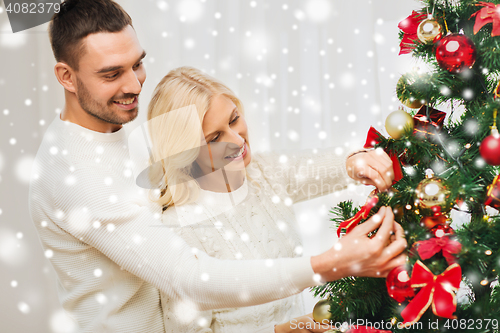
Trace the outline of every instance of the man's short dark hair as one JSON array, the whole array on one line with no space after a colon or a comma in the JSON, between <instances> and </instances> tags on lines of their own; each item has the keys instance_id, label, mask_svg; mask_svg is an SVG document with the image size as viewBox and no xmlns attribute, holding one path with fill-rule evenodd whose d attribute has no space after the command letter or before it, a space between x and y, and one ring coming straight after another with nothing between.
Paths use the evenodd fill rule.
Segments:
<instances>
[{"instance_id":1,"label":"man's short dark hair","mask_svg":"<svg viewBox=\"0 0 500 333\"><path fill-rule=\"evenodd\" d=\"M91 34L103 32L113 33L122 31L128 25L132 26L132 20L130 17L120 5L111 0L66 0L61 5L61 9L59 13L54 14L49 25L49 35L54 55L57 61L66 63L75 70L79 70L79 62L81 57L85 51L84 38Z\"/></svg>"}]
</instances>

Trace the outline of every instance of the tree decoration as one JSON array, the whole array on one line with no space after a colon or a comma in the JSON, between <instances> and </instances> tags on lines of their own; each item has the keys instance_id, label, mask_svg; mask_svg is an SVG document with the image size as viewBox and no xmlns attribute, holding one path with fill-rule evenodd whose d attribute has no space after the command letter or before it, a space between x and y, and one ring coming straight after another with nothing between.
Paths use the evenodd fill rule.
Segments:
<instances>
[{"instance_id":1,"label":"tree decoration","mask_svg":"<svg viewBox=\"0 0 500 333\"><path fill-rule=\"evenodd\" d=\"M489 165L497 166L500 165L500 135L496 125L497 111L495 108L493 118L494 118L494 122L491 130L491 134L484 139L481 144L479 150L482 157Z\"/></svg>"},{"instance_id":2,"label":"tree decoration","mask_svg":"<svg viewBox=\"0 0 500 333\"><path fill-rule=\"evenodd\" d=\"M487 198L485 202L485 205L489 206L496 209L500 209L500 182L499 184L500 175L497 175L494 179L491 185L488 186Z\"/></svg>"},{"instance_id":3,"label":"tree decoration","mask_svg":"<svg viewBox=\"0 0 500 333\"><path fill-rule=\"evenodd\" d=\"M443 125L444 121L446 117L446 113L435 109L428 106L422 106L414 117L414 135L418 138L424 139L425 138L430 138L430 136L434 136L440 130Z\"/></svg>"},{"instance_id":4,"label":"tree decoration","mask_svg":"<svg viewBox=\"0 0 500 333\"><path fill-rule=\"evenodd\" d=\"M452 239L448 236L442 236L444 237L437 238L437 237L415 243L415 246L419 255L421 259L426 260L431 258L438 253L441 252L445 258L448 264L455 263L457 254L461 251L462 245L457 241Z\"/></svg>"},{"instance_id":5,"label":"tree decoration","mask_svg":"<svg viewBox=\"0 0 500 333\"><path fill-rule=\"evenodd\" d=\"M417 294L401 313L404 320L403 324L406 328L419 321L424 312L431 306L433 313L437 316L451 319L455 319L454 313L457 305L455 292L459 289L462 272L461 267L457 264L453 264L447 268L444 272L436 276L419 260L414 265L410 281L412 288L421 288Z\"/></svg>"},{"instance_id":6,"label":"tree decoration","mask_svg":"<svg viewBox=\"0 0 500 333\"><path fill-rule=\"evenodd\" d=\"M448 218L444 215L439 215L435 216L423 216L421 220L421 224L427 228L429 230L430 230L438 226L442 226L446 225Z\"/></svg>"},{"instance_id":7,"label":"tree decoration","mask_svg":"<svg viewBox=\"0 0 500 333\"><path fill-rule=\"evenodd\" d=\"M399 29L403 31L404 35L401 41L400 46L400 50L399 55L411 53L415 46L415 41L418 40L417 30L420 23L421 22L426 19L427 15L413 11L412 14L398 24Z\"/></svg>"},{"instance_id":8,"label":"tree decoration","mask_svg":"<svg viewBox=\"0 0 500 333\"><path fill-rule=\"evenodd\" d=\"M434 176L434 173L429 168L425 179L419 183L415 191L419 209L423 215L437 217L445 215L451 210L452 206L448 201L450 194L450 192L444 183L443 179Z\"/></svg>"},{"instance_id":9,"label":"tree decoration","mask_svg":"<svg viewBox=\"0 0 500 333\"><path fill-rule=\"evenodd\" d=\"M434 18L430 17L421 22L418 27L417 34L420 41L427 44L434 43L438 41L438 40L442 38L442 28L440 24Z\"/></svg>"},{"instance_id":10,"label":"tree decoration","mask_svg":"<svg viewBox=\"0 0 500 333\"><path fill-rule=\"evenodd\" d=\"M462 34L449 34L438 41L436 45L436 59L439 65L444 69L452 73L461 73L465 68L470 68L474 65L476 58L476 49L472 41L466 36Z\"/></svg>"},{"instance_id":11,"label":"tree decoration","mask_svg":"<svg viewBox=\"0 0 500 333\"><path fill-rule=\"evenodd\" d=\"M413 131L414 123L413 118L406 112L402 110L398 110L388 114L390 115L386 118L385 127L389 135L394 139L398 139L402 137L405 132Z\"/></svg>"},{"instance_id":12,"label":"tree decoration","mask_svg":"<svg viewBox=\"0 0 500 333\"><path fill-rule=\"evenodd\" d=\"M493 25L491 35L493 37L500 35L500 6L493 3L480 2L475 6L484 6L484 7L470 16L472 17L476 17L474 28L474 34L477 34L481 28L487 24L492 23Z\"/></svg>"},{"instance_id":13,"label":"tree decoration","mask_svg":"<svg viewBox=\"0 0 500 333\"><path fill-rule=\"evenodd\" d=\"M331 321L330 302L326 299L322 299L317 302L314 307L313 312L313 318L316 322L321 323L325 323Z\"/></svg>"},{"instance_id":14,"label":"tree decoration","mask_svg":"<svg viewBox=\"0 0 500 333\"><path fill-rule=\"evenodd\" d=\"M386 279L386 283L387 289L389 296L395 300L399 303L406 301L414 297L415 294L413 289L410 284L410 280L408 267L403 265L395 268L390 271Z\"/></svg>"},{"instance_id":15,"label":"tree decoration","mask_svg":"<svg viewBox=\"0 0 500 333\"><path fill-rule=\"evenodd\" d=\"M416 109L420 108L423 104L421 100L413 97L412 95L408 98L399 97L400 96L404 94L407 88L407 86L411 83L406 81L405 76L401 76L401 77L398 81L396 86L396 90L397 94L402 104L409 108Z\"/></svg>"}]
</instances>

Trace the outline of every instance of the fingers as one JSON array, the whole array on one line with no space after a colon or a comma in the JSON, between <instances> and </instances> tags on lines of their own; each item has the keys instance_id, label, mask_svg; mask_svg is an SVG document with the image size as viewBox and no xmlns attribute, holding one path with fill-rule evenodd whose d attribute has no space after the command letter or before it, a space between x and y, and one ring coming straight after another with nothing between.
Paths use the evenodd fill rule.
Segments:
<instances>
[{"instance_id":1,"label":"fingers","mask_svg":"<svg viewBox=\"0 0 500 333\"><path fill-rule=\"evenodd\" d=\"M387 211L387 207L381 207L379 211L364 223L361 224L355 228L353 230L351 233L357 232L358 234L365 235L365 236L369 233L379 228L386 215Z\"/></svg>"},{"instance_id":2,"label":"fingers","mask_svg":"<svg viewBox=\"0 0 500 333\"><path fill-rule=\"evenodd\" d=\"M375 149L377 150L358 156L349 168L353 171L353 178L369 185L375 185L379 190L384 191L391 187L394 177L393 164L388 155L381 149ZM363 179L365 178L371 179L369 181Z\"/></svg>"},{"instance_id":3,"label":"fingers","mask_svg":"<svg viewBox=\"0 0 500 333\"><path fill-rule=\"evenodd\" d=\"M405 238L403 237L395 237L397 238L384 249L384 254L388 256L390 258L394 257L402 253L407 247L407 242Z\"/></svg>"},{"instance_id":4,"label":"fingers","mask_svg":"<svg viewBox=\"0 0 500 333\"><path fill-rule=\"evenodd\" d=\"M381 225L374 238L377 242L382 242L380 243L385 244L389 239L394 228L394 215L391 208L389 207L381 207L386 209L385 210L384 218Z\"/></svg>"},{"instance_id":5,"label":"fingers","mask_svg":"<svg viewBox=\"0 0 500 333\"><path fill-rule=\"evenodd\" d=\"M381 274L381 277L387 277L390 271L397 267L401 266L406 264L407 260L407 256L406 253L401 253L401 254L391 260L386 264L384 269Z\"/></svg>"}]
</instances>

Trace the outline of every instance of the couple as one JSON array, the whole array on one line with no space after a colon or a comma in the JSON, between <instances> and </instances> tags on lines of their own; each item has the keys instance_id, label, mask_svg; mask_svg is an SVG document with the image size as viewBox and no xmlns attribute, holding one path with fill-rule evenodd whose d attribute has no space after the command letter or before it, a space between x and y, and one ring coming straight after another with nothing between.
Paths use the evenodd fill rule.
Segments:
<instances>
[{"instance_id":1,"label":"couple","mask_svg":"<svg viewBox=\"0 0 500 333\"><path fill-rule=\"evenodd\" d=\"M347 183L347 169L352 178L376 185L381 191L390 187L392 180L390 158L374 151L340 157L328 150L313 156L289 156L287 163L272 154L252 156L243 107L237 97L223 84L195 69L182 68L171 71L157 87L148 110L148 122L152 144L152 166L148 173L149 178L160 180L150 197L136 185L127 137L122 125L135 119L138 113L138 100L146 75L142 62L145 55L126 12L112 0L66 0L50 23L49 34L56 61L55 75L65 90L65 107L48 128L36 157L30 187L30 212L43 245L58 276L58 291L63 306L77 322L81 332L323 332L332 327L318 324L314 330L299 329L297 323L312 323L310 315L302 316L301 301L297 294L306 288L351 275L383 277L393 268L406 262L403 252L406 246L401 227L394 221L392 211L384 207L371 220L344 237L330 250L312 257L298 257L295 249L300 245L291 203L325 194ZM377 236L370 239L366 234L378 228Z\"/></svg>"}]
</instances>

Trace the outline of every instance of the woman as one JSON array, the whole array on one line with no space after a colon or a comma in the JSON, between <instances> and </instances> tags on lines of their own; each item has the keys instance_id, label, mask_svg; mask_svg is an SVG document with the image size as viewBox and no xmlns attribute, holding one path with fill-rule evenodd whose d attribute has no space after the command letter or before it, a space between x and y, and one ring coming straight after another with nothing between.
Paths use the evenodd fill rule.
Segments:
<instances>
[{"instance_id":1,"label":"woman","mask_svg":"<svg viewBox=\"0 0 500 333\"><path fill-rule=\"evenodd\" d=\"M200 250L220 259L269 259L266 264L271 265L274 258L300 256L303 251L291 204L346 188L348 181L346 166L347 155L339 156L331 149L317 154L278 155L274 154L253 154L242 103L228 87L197 69L182 67L171 71L157 86L148 109L149 128L154 159L159 161L157 171L150 174L151 179L160 179L160 191L155 191L154 200L164 207L163 220L177 231L195 251ZM166 332L309 332L305 330L294 330L294 323L311 321L309 316L292 319L304 313L301 295L296 295L279 301L251 307L216 310L199 313L185 300L177 300L162 296ZM364 162L375 175L366 174L357 176L369 182L378 182L380 190L388 188L392 182L392 164L386 154L377 159L368 152ZM242 286L241 297L245 297L245 286ZM311 332L325 332L326 327ZM202 281L211 277L201 276Z\"/></svg>"}]
</instances>

